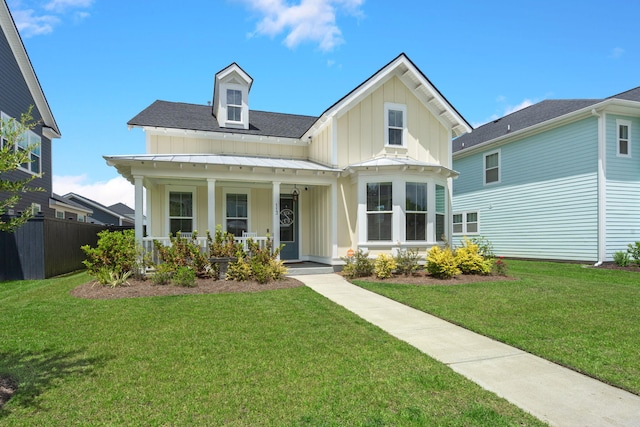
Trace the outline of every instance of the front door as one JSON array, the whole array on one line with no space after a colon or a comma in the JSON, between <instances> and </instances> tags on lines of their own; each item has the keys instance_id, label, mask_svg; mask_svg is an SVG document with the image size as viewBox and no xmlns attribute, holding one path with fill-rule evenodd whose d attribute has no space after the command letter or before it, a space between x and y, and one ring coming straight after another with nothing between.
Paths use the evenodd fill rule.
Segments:
<instances>
[{"instance_id":1,"label":"front door","mask_svg":"<svg viewBox=\"0 0 640 427\"><path fill-rule=\"evenodd\" d=\"M284 245L280 254L280 258L283 260L293 260L299 258L298 247L298 205L297 201L294 201L292 196L288 195L280 195L280 243Z\"/></svg>"}]
</instances>

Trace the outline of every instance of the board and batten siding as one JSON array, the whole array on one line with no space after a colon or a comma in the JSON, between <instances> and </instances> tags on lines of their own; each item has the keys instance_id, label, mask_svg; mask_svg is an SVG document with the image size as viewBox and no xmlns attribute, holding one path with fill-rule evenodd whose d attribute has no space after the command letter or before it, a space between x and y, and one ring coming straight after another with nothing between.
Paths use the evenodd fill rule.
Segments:
<instances>
[{"instance_id":1,"label":"board and batten siding","mask_svg":"<svg viewBox=\"0 0 640 427\"><path fill-rule=\"evenodd\" d=\"M490 240L497 255L512 257L585 261L597 261L597 229L598 225L597 168L598 143L596 118L588 118L499 146L501 183L483 185L483 155L495 148L458 158L454 157L454 169L461 173L453 183L453 212L474 211L479 212L480 234ZM453 245L459 245L463 236L453 236Z\"/></svg>"},{"instance_id":2,"label":"board and batten siding","mask_svg":"<svg viewBox=\"0 0 640 427\"><path fill-rule=\"evenodd\" d=\"M606 119L606 187L606 261L612 261L615 251L626 251L627 245L640 240L640 118L607 114ZM631 123L630 143L631 157L622 157L617 155L617 120L623 120Z\"/></svg>"}]
</instances>

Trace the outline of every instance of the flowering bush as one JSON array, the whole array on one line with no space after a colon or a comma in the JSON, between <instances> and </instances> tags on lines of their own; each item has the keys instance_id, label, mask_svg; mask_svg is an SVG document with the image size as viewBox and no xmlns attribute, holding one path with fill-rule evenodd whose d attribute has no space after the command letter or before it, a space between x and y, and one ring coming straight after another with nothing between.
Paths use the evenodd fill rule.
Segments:
<instances>
[{"instance_id":1,"label":"flowering bush","mask_svg":"<svg viewBox=\"0 0 640 427\"><path fill-rule=\"evenodd\" d=\"M495 260L493 266L493 273L496 275L505 276L507 275L508 267L505 261L503 256L501 256L496 259Z\"/></svg>"}]
</instances>

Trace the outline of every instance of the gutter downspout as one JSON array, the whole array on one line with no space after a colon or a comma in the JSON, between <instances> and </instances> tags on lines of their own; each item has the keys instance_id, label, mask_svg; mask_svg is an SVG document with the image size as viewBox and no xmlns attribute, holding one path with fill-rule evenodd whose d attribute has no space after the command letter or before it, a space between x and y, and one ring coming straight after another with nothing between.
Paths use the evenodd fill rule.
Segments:
<instances>
[{"instance_id":1,"label":"gutter downspout","mask_svg":"<svg viewBox=\"0 0 640 427\"><path fill-rule=\"evenodd\" d=\"M597 226L597 245L598 259L594 266L598 266L602 265L606 258L606 140L605 136L606 126L606 113L597 113L596 109L592 109L591 114L598 118L598 158L597 181L597 201L598 205Z\"/></svg>"}]
</instances>

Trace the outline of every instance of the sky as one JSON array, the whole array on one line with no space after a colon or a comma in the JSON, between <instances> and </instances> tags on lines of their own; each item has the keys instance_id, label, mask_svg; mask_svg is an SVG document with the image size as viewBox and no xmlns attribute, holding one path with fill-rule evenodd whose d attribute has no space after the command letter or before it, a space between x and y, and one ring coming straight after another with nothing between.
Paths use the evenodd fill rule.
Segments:
<instances>
[{"instance_id":1,"label":"sky","mask_svg":"<svg viewBox=\"0 0 640 427\"><path fill-rule=\"evenodd\" d=\"M348 0L153 0L6 0L62 136L53 141L53 191L61 195L72 191L107 205L121 202L134 207L134 187L105 162L102 156L145 153L145 133L139 128L128 129L127 122L156 100L203 104L212 100L214 74L235 61L254 79L249 98L250 109L317 116L401 53L405 53L470 124L475 127L545 99L603 98L640 86L640 42L635 17L640 16L640 2L633 0L583 1L557 0L516 1Z\"/></svg>"}]
</instances>

